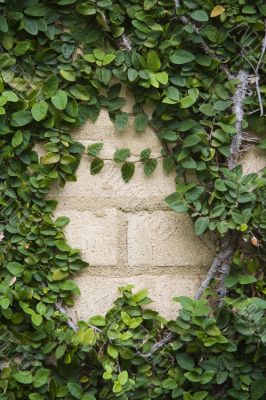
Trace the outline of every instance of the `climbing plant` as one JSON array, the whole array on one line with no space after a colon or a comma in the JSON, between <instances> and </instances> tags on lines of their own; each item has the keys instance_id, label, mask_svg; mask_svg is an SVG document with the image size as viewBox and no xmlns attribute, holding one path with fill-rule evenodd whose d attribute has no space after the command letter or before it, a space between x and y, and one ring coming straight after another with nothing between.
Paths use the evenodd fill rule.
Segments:
<instances>
[{"instance_id":1,"label":"climbing plant","mask_svg":"<svg viewBox=\"0 0 266 400\"><path fill-rule=\"evenodd\" d=\"M0 400L82 399L168 399L201 400L224 399L251 400L266 399L266 290L264 277L266 245L266 172L244 175L239 163L241 154L251 142L256 142L261 151L265 150L265 94L266 6L263 0L182 0L123 0L0 0L0 66L1 70L0 87L0 295ZM62 228L70 221L66 217L52 218L56 202L47 198L51 184L75 180L75 173L82 155L86 152L91 160L91 174L99 173L105 163L100 153L104 143L96 143L86 149L74 139L74 131L88 119L95 122L102 108L106 108L121 136L131 117L140 139L148 125L153 128L162 144L163 165L166 172L176 171L177 190L165 200L175 212L188 212L194 222L197 235L213 230L219 244L216 257L194 299L180 297L175 299L182 307L175 321L167 321L148 307L150 301L145 290L135 293L130 286L122 288L120 297L105 317L96 316L75 325L66 314L64 306L72 306L79 290L73 279L74 274L86 266L78 251L67 244ZM120 165L123 179L127 183L134 174L135 165L129 158L130 148L115 151L114 161ZM152 174L158 164L148 148L140 153L146 175ZM128 86L136 99L131 114L122 110L126 101L120 94L122 85ZM39 160L35 144L41 144L45 153Z\"/></svg>"}]
</instances>

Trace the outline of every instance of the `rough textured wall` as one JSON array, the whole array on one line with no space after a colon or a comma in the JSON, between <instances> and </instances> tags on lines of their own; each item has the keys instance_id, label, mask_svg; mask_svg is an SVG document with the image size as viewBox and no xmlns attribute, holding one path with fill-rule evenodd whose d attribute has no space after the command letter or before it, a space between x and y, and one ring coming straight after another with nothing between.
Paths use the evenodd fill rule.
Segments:
<instances>
[{"instance_id":1,"label":"rough textured wall","mask_svg":"<svg viewBox=\"0 0 266 400\"><path fill-rule=\"evenodd\" d=\"M195 236L192 224L188 216L169 211L163 199L175 190L174 175L167 176L163 171L161 158L158 162L158 167L151 177L145 177L141 163L137 163L135 175L129 183L124 183L119 169L111 159L116 148L129 147L131 150L131 160L139 159L139 154L144 148L151 147L153 157L159 157L161 148L160 143L153 131L149 129L140 137L134 131L132 118L125 133L117 133L106 112L102 111L95 125L89 122L74 137L86 146L95 142L103 141L105 145L100 155L106 159L104 169L98 174L92 177L89 170L90 164L87 156L83 156L78 172L78 177L76 182L66 184L65 188L54 188L52 197L59 200L56 216L63 215L69 216L71 220L65 231L71 245L81 249L83 257L91 265L76 278L82 294L71 311L73 317L86 318L92 315L106 312L118 294L117 287L133 283L137 289L147 287L154 302L153 306L164 316L170 318L175 316L178 305L171 300L176 295L193 295L202 277L212 262L214 255L214 246L208 238L199 238ZM246 163L246 170L254 169L254 157Z\"/></svg>"}]
</instances>

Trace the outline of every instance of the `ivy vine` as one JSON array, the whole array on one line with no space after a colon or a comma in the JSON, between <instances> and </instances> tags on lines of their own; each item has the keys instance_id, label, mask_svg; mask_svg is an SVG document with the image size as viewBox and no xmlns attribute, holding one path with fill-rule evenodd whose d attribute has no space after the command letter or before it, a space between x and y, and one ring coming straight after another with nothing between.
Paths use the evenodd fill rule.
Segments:
<instances>
[{"instance_id":1,"label":"ivy vine","mask_svg":"<svg viewBox=\"0 0 266 400\"><path fill-rule=\"evenodd\" d=\"M263 0L182 0L99 0L0 0L0 149L0 400L78 399L83 400L113 399L254 400L266 398L266 303L265 299L266 209L266 173L244 175L240 163L241 154L252 141L262 150L266 149L265 129L266 7ZM63 307L73 305L79 290L72 276L86 266L78 251L67 244L63 230L69 220L65 217L53 218L56 201L46 199L53 182L73 181L82 155L86 152L91 159L91 174L97 174L105 164L100 152L104 143L95 143L87 149L75 140L72 133L88 119L95 122L102 108L107 109L120 135L126 129L129 117L134 117L135 130L140 136L150 124L161 141L163 164L166 172L176 171L177 190L165 199L172 211L189 213L194 222L197 235L213 230L219 244L216 257L194 299L179 297L175 299L182 307L175 321L167 321L148 307L150 301L145 290L134 293L131 286L121 288L121 295L105 317L98 316L73 324ZM130 148L115 151L114 161L120 165L123 179L127 183L134 174L135 164L129 160ZM157 167L157 159L151 157L151 149L143 149L139 159L147 176ZM130 87L136 102L130 114L122 110L126 101L120 94L122 85ZM34 146L42 143L45 153L39 160Z\"/></svg>"}]
</instances>

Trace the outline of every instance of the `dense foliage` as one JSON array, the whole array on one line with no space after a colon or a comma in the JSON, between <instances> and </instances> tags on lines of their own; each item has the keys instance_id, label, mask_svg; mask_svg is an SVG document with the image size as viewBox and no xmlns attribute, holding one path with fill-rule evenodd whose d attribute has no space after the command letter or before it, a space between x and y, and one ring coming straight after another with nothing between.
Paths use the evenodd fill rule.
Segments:
<instances>
[{"instance_id":1,"label":"dense foliage","mask_svg":"<svg viewBox=\"0 0 266 400\"><path fill-rule=\"evenodd\" d=\"M239 154L250 140L245 131L258 135L265 133L265 90L266 6L263 0L221 0L217 3L210 0L124 0L0 0L0 93L0 294L0 400L33 399L166 399L203 400L222 399L253 400L266 398L266 303L265 299L266 173L245 175L237 164ZM91 159L91 173L99 173L105 162L99 155L104 143L97 143L87 149L73 139L71 133L88 119L96 120L102 107L106 108L120 133L126 129L129 116L123 109L126 100L120 96L121 83L131 88L136 102L131 113L135 118L135 131L140 134L151 124L162 143L162 154L165 172L176 171L177 191L165 200L175 212L188 212L194 220L197 235L209 230L221 237L234 233L234 254L231 262L231 273L220 280L224 288L218 291L216 281L205 291L204 299L177 298L183 308L176 320L168 322L146 306L150 303L146 291L132 293L130 286L122 289L122 295L105 317L96 316L76 327L62 311L61 303L70 307L79 291L73 279L73 274L86 266L78 251L67 244L62 230L69 220L65 217L53 219L56 202L46 198L52 183L73 181L81 157L85 150ZM128 160L130 149L117 149L113 161L121 164L122 177L127 183L134 174L135 164ZM152 158L150 149L144 149L140 156L146 174L151 175L158 162ZM39 142L46 153L39 159L34 147ZM217 293L222 291L228 294L216 307ZM262 150L266 148L265 138L258 144ZM151 117L147 108L154 110Z\"/></svg>"}]
</instances>

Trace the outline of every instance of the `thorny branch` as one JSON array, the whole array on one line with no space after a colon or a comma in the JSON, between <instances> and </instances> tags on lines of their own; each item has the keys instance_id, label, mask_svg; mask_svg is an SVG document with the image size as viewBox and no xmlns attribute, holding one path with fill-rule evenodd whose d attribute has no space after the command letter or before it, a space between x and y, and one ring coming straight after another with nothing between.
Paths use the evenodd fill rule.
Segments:
<instances>
[{"instance_id":1,"label":"thorny branch","mask_svg":"<svg viewBox=\"0 0 266 400\"><path fill-rule=\"evenodd\" d=\"M231 144L229 153L228 162L228 167L230 170L234 169L237 164L237 160L239 155L241 145L243 140L242 127L244 116L244 109L243 111L244 102L249 84L249 74L244 70L240 70L236 78L240 81L240 82L233 97L233 111L236 116L235 131L236 131Z\"/></svg>"}]
</instances>

